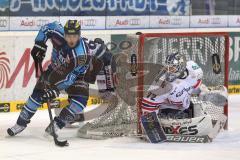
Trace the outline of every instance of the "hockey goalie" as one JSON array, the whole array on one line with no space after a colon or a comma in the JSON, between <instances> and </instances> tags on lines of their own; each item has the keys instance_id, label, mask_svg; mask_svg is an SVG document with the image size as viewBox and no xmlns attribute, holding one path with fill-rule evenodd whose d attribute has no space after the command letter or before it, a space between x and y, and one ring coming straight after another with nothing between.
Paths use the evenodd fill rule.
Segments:
<instances>
[{"instance_id":1,"label":"hockey goalie","mask_svg":"<svg viewBox=\"0 0 240 160\"><path fill-rule=\"evenodd\" d=\"M142 111L141 123L148 139L152 142L156 143L158 141L155 134L161 134L161 130L167 135L180 135L203 136L207 136L213 139L226 122L227 118L223 113L223 109L227 102L227 90L224 86L208 87L202 84L203 76L203 71L195 61L186 61L185 57L178 53L174 53L167 56L164 64L161 70L148 90L147 94L143 97L141 105ZM155 125L156 128L154 132L151 131L154 127L150 127L149 116L150 118L158 121L160 125Z\"/></svg>"}]
</instances>

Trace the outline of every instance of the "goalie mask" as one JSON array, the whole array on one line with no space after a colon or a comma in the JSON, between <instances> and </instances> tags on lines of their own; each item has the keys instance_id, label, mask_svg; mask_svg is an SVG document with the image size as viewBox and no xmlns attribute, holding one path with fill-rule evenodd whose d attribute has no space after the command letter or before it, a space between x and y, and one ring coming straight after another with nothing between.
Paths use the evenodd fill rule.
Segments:
<instances>
[{"instance_id":1,"label":"goalie mask","mask_svg":"<svg viewBox=\"0 0 240 160\"><path fill-rule=\"evenodd\" d=\"M186 69L186 61L184 56L178 53L173 53L175 54L171 54L166 57L165 65L166 71L166 79L168 82L172 82L176 79L181 76Z\"/></svg>"}]
</instances>

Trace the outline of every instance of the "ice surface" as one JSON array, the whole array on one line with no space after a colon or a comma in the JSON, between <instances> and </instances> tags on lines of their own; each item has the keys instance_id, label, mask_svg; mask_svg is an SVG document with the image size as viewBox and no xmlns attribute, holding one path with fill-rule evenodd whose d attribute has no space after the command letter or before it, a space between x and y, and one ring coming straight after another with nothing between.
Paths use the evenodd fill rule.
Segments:
<instances>
[{"instance_id":1,"label":"ice surface","mask_svg":"<svg viewBox=\"0 0 240 160\"><path fill-rule=\"evenodd\" d=\"M229 130L221 133L212 143L206 144L180 144L174 143L152 144L147 143L136 138L118 138L106 140L89 140L77 138L77 128L65 129L61 132L61 137L68 139L70 146L62 148L56 147L53 143L51 137L44 137L44 130L49 122L47 111L38 111L32 121L32 122L23 133L15 137L8 137L6 133L6 129L14 124L17 118L19 113L4 113L0 114L0 160L67 160L96 160L155 160L203 160L240 160L240 96L229 96Z\"/></svg>"}]
</instances>

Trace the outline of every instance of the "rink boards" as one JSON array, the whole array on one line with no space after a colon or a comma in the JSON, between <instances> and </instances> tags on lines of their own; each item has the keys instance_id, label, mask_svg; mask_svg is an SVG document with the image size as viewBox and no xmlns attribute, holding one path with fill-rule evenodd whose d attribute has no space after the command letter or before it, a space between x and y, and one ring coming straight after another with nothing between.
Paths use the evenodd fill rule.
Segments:
<instances>
[{"instance_id":1,"label":"rink boards","mask_svg":"<svg viewBox=\"0 0 240 160\"><path fill-rule=\"evenodd\" d=\"M21 111L22 107L25 105L25 101L18 101L2 102L0 100L0 113L3 112L7 113L8 112L17 112ZM67 98L58 98L51 103L51 107L54 108L63 108L67 106L68 105L68 101ZM90 106L102 103L102 100L98 97L89 97L87 105L87 107L91 107ZM47 104L45 103L38 109L41 110L47 109Z\"/></svg>"}]
</instances>

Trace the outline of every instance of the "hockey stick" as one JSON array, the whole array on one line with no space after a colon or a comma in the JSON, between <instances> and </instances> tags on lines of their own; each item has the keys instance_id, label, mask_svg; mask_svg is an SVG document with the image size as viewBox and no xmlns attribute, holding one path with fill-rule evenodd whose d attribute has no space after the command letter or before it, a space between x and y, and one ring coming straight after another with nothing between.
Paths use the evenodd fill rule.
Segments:
<instances>
[{"instance_id":1,"label":"hockey stick","mask_svg":"<svg viewBox=\"0 0 240 160\"><path fill-rule=\"evenodd\" d=\"M69 144L67 140L61 141L57 139L57 137L54 127L54 123L52 123L52 126L51 124L53 134L52 134L54 141L55 145L62 147L70 145ZM53 118L52 113L50 106L51 106L49 101L47 101L47 105L50 121L50 123L53 122ZM43 74L43 70L42 65L41 63L36 64L39 65L40 69L41 75ZM42 75L42 79L44 86L44 88L47 88L47 85Z\"/></svg>"}]
</instances>

